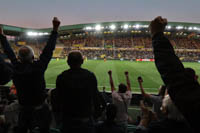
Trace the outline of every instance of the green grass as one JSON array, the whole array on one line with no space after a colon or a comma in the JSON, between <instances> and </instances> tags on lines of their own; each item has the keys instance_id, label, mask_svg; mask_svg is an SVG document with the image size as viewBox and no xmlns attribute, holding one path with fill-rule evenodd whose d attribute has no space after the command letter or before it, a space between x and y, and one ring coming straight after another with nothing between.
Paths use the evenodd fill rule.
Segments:
<instances>
[{"instance_id":1,"label":"green grass","mask_svg":"<svg viewBox=\"0 0 200 133\"><path fill-rule=\"evenodd\" d=\"M113 78L116 89L119 83L126 83L124 73L124 71L128 71L130 76L132 91L137 92L139 92L139 87L137 82L137 78L138 76L142 76L144 81L143 85L147 92L153 93L157 93L157 88L163 83L157 70L155 66L154 62L141 62L121 61L109 61L109 60L105 62L102 60L87 60L89 61L85 61L82 67L87 69L95 73L96 76L98 81L98 86L101 91L103 85L104 86L105 86L108 91L110 90L109 80L108 73L107 75L108 70L112 70L113 74ZM62 59L58 61L54 60L51 61L45 74L46 84L48 88L55 88L56 79L59 74L63 71L69 68L67 64L66 65L66 60ZM195 69L198 75L200 74L200 64L198 63L184 63L185 67L191 67Z\"/></svg>"}]
</instances>

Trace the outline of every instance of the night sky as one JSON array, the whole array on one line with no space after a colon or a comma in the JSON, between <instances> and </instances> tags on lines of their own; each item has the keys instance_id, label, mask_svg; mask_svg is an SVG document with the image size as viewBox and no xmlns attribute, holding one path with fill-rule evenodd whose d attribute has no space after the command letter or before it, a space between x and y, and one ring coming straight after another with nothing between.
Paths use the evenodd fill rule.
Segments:
<instances>
[{"instance_id":1,"label":"night sky","mask_svg":"<svg viewBox=\"0 0 200 133\"><path fill-rule=\"evenodd\" d=\"M200 23L200 0L0 0L0 24L4 24L11 25L34 28L43 28L51 26L51 20L55 15L62 21L62 25L67 25L85 23L101 22L110 21L150 21L155 17L159 15L168 18L168 21L189 22Z\"/></svg>"}]
</instances>

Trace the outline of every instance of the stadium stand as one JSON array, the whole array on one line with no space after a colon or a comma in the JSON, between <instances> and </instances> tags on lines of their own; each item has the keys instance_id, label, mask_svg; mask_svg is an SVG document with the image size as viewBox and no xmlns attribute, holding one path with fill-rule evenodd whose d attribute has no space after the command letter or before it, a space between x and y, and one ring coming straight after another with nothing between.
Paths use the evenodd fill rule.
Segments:
<instances>
[{"instance_id":1,"label":"stadium stand","mask_svg":"<svg viewBox=\"0 0 200 133\"><path fill-rule=\"evenodd\" d=\"M55 58L60 58L61 56L61 52L62 54L63 48L61 47L56 47L54 51L53 56Z\"/></svg>"},{"instance_id":2,"label":"stadium stand","mask_svg":"<svg viewBox=\"0 0 200 133\"><path fill-rule=\"evenodd\" d=\"M58 42L63 45L63 51L61 52L57 49L54 53L54 57L64 57L69 51L73 49L80 50L85 54L83 55L91 59L97 58L101 60L101 57L105 56L111 59L127 59L131 60L140 59L153 59L152 48L152 43L148 27L149 22L136 22L127 22L129 24L127 29L123 28L125 26L123 22L115 22L116 27L115 31L110 29L109 28L110 23L104 23L100 24L105 28L97 32L95 29L95 24L85 24L69 26L62 26L60 36ZM183 61L199 61L200 41L198 30L199 24L187 23L176 23L172 22L168 24L171 28L167 28L164 34L168 37L172 44L175 49L177 56ZM34 38L38 38L36 40L31 37L27 37L26 31L31 31L32 29L21 28L21 33L19 27L15 27L4 25L3 26L5 30L10 36L15 35L19 36L20 35L14 43L21 42L26 42L25 44L32 46L34 50L37 58L44 47L44 42L47 38L46 33L50 31L50 29L45 29L33 30L45 36L34 36ZM13 44L14 49L18 50L18 46ZM132 54L128 54L131 52ZM179 26L182 25L182 27Z\"/></svg>"}]
</instances>

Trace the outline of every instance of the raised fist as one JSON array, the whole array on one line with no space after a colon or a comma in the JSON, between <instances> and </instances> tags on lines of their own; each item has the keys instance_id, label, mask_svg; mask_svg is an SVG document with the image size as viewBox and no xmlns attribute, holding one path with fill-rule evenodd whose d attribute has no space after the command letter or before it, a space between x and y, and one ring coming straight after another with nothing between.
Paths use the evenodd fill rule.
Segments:
<instances>
[{"instance_id":1,"label":"raised fist","mask_svg":"<svg viewBox=\"0 0 200 133\"><path fill-rule=\"evenodd\" d=\"M108 72L109 75L112 75L112 71L110 69Z\"/></svg>"},{"instance_id":2,"label":"raised fist","mask_svg":"<svg viewBox=\"0 0 200 133\"><path fill-rule=\"evenodd\" d=\"M56 31L57 31L59 27L61 22L59 21L57 17L54 17L53 22L52 20L53 26L53 30Z\"/></svg>"},{"instance_id":3,"label":"raised fist","mask_svg":"<svg viewBox=\"0 0 200 133\"><path fill-rule=\"evenodd\" d=\"M125 75L128 75L128 71L125 71Z\"/></svg>"},{"instance_id":4,"label":"raised fist","mask_svg":"<svg viewBox=\"0 0 200 133\"><path fill-rule=\"evenodd\" d=\"M138 82L142 83L143 81L142 77L140 75L138 78Z\"/></svg>"},{"instance_id":5,"label":"raised fist","mask_svg":"<svg viewBox=\"0 0 200 133\"><path fill-rule=\"evenodd\" d=\"M163 17L159 16L157 17L152 21L151 22L149 27L150 29L150 31L153 37L156 33L160 32L164 32L165 28L167 24L167 19L165 18L161 18Z\"/></svg>"}]
</instances>

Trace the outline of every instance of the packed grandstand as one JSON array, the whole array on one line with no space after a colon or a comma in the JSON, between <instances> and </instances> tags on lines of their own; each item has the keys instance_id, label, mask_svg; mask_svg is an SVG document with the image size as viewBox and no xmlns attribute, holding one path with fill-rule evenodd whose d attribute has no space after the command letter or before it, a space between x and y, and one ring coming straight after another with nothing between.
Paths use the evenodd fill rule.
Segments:
<instances>
[{"instance_id":1,"label":"packed grandstand","mask_svg":"<svg viewBox=\"0 0 200 133\"><path fill-rule=\"evenodd\" d=\"M108 59L134 60L153 59L152 44L151 38L148 27L150 22L131 21L133 22L106 22L99 24L82 24L66 26L62 26L60 29L60 35L58 40L56 49L54 53L53 57L58 58L63 58L72 50L80 50L83 54L83 55L89 59L102 59L106 57ZM172 44L175 49L177 56L183 61L199 61L200 43L200 37L199 32L200 28L200 24L191 23L169 22L169 23L164 34L168 37ZM2 25L6 33L10 37L8 37L12 43L12 47L17 51L20 45L30 45L34 50L37 57L40 54L45 44L48 35L51 29L32 29L24 28Z\"/></svg>"}]
</instances>

